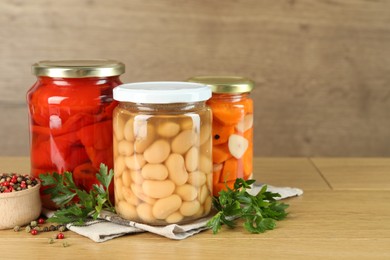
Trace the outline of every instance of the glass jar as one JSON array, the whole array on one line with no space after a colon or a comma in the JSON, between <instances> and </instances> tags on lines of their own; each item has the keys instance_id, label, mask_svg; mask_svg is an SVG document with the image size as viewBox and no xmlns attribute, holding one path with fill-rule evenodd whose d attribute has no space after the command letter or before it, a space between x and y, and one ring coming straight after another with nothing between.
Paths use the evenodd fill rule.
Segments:
<instances>
[{"instance_id":1,"label":"glass jar","mask_svg":"<svg viewBox=\"0 0 390 260\"><path fill-rule=\"evenodd\" d=\"M95 175L98 171L101 163L106 164L109 168L113 168L112 139L112 113L117 104L112 98L112 89L121 83L119 76L124 73L125 67L122 63L111 60L62 60L60 61L41 61L32 65L32 73L37 76L37 81L27 93L27 101L29 110L30 140L31 174L37 178L40 173L72 171L75 184L83 189L90 190L93 184L97 182ZM41 191L42 200L45 208L56 208L48 196Z\"/></svg>"},{"instance_id":2,"label":"glass jar","mask_svg":"<svg viewBox=\"0 0 390 260\"><path fill-rule=\"evenodd\" d=\"M146 82L120 85L114 89L114 99L120 102L114 112L113 118L114 140L114 173L115 207L118 214L123 218L139 222L155 225L162 225L188 222L206 215L210 212L212 204L212 169L211 112L205 101L211 97L211 91L209 87L199 84L184 82Z\"/></svg>"},{"instance_id":3,"label":"glass jar","mask_svg":"<svg viewBox=\"0 0 390 260\"><path fill-rule=\"evenodd\" d=\"M252 178L253 168L253 101L249 95L254 86L253 81L240 77L225 77L201 76L189 79L188 81L200 83L208 85L212 88L212 97L207 103L212 110L213 118L212 130L213 156L213 190L214 196L218 196L219 191L223 190L226 186L233 188L236 178L242 178L246 180Z\"/></svg>"}]
</instances>

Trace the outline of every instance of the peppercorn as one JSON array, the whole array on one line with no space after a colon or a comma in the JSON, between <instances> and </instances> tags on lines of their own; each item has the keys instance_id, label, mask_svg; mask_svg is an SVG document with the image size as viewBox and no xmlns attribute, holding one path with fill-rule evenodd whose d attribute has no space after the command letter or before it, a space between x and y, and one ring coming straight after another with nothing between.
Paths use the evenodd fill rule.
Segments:
<instances>
[{"instance_id":1,"label":"peppercorn","mask_svg":"<svg viewBox=\"0 0 390 260\"><path fill-rule=\"evenodd\" d=\"M37 225L37 221L31 221L30 226L32 227L36 227Z\"/></svg>"},{"instance_id":2,"label":"peppercorn","mask_svg":"<svg viewBox=\"0 0 390 260\"><path fill-rule=\"evenodd\" d=\"M53 238L49 238L48 242L49 244L53 244L54 243L54 239Z\"/></svg>"},{"instance_id":3,"label":"peppercorn","mask_svg":"<svg viewBox=\"0 0 390 260\"><path fill-rule=\"evenodd\" d=\"M37 235L38 234L38 230L34 229L31 230L31 235Z\"/></svg>"},{"instance_id":4,"label":"peppercorn","mask_svg":"<svg viewBox=\"0 0 390 260\"><path fill-rule=\"evenodd\" d=\"M15 226L14 229L15 232L21 231L19 230L21 229L20 226Z\"/></svg>"},{"instance_id":5,"label":"peppercorn","mask_svg":"<svg viewBox=\"0 0 390 260\"><path fill-rule=\"evenodd\" d=\"M63 233L58 233L56 238L59 239L64 239L64 237L65 237Z\"/></svg>"},{"instance_id":6,"label":"peppercorn","mask_svg":"<svg viewBox=\"0 0 390 260\"><path fill-rule=\"evenodd\" d=\"M39 224L44 224L45 223L45 219L43 218L39 218L38 221Z\"/></svg>"},{"instance_id":7,"label":"peppercorn","mask_svg":"<svg viewBox=\"0 0 390 260\"><path fill-rule=\"evenodd\" d=\"M62 232L66 231L66 226L62 225L58 228L58 231Z\"/></svg>"},{"instance_id":8,"label":"peppercorn","mask_svg":"<svg viewBox=\"0 0 390 260\"><path fill-rule=\"evenodd\" d=\"M29 225L25 227L25 231L28 233L32 232L31 231L31 227Z\"/></svg>"},{"instance_id":9,"label":"peppercorn","mask_svg":"<svg viewBox=\"0 0 390 260\"><path fill-rule=\"evenodd\" d=\"M50 225L49 230L52 231L56 231L56 227L54 225Z\"/></svg>"},{"instance_id":10,"label":"peppercorn","mask_svg":"<svg viewBox=\"0 0 390 260\"><path fill-rule=\"evenodd\" d=\"M44 227L43 230L44 232L48 232L49 230L49 228L48 227Z\"/></svg>"}]
</instances>

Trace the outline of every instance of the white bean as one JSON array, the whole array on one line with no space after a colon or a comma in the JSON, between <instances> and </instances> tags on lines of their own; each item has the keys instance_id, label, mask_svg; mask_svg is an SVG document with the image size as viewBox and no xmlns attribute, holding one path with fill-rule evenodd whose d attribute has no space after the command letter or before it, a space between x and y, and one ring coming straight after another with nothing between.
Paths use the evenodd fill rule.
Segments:
<instances>
[{"instance_id":1,"label":"white bean","mask_svg":"<svg viewBox=\"0 0 390 260\"><path fill-rule=\"evenodd\" d=\"M172 155L171 153L165 163L168 169L169 177L176 185L182 185L186 182L188 178L188 174L185 167L185 162L183 157L182 155L173 153Z\"/></svg>"},{"instance_id":2,"label":"white bean","mask_svg":"<svg viewBox=\"0 0 390 260\"><path fill-rule=\"evenodd\" d=\"M133 154L134 152L134 148L133 143L130 142L126 140L122 140L118 143L117 150L119 154L125 156L129 156Z\"/></svg>"},{"instance_id":3,"label":"white bean","mask_svg":"<svg viewBox=\"0 0 390 260\"><path fill-rule=\"evenodd\" d=\"M151 180L145 180L142 185L142 189L144 194L152 198L158 199L167 197L173 193L175 189L175 184L170 180L159 181Z\"/></svg>"},{"instance_id":4,"label":"white bean","mask_svg":"<svg viewBox=\"0 0 390 260\"><path fill-rule=\"evenodd\" d=\"M153 211L153 216L158 219L165 219L180 208L182 200L181 199L179 195L173 194L171 196L157 200L153 206L152 213Z\"/></svg>"},{"instance_id":5,"label":"white bean","mask_svg":"<svg viewBox=\"0 0 390 260\"><path fill-rule=\"evenodd\" d=\"M203 145L210 137L211 133L211 125L207 123L203 125L202 124L200 131L200 136L199 145Z\"/></svg>"},{"instance_id":6,"label":"white bean","mask_svg":"<svg viewBox=\"0 0 390 260\"><path fill-rule=\"evenodd\" d=\"M136 209L138 216L141 220L147 222L147 223L151 223L155 221L155 219L152 212L152 207L150 204L144 203L142 203L138 205Z\"/></svg>"},{"instance_id":7,"label":"white bean","mask_svg":"<svg viewBox=\"0 0 390 260\"><path fill-rule=\"evenodd\" d=\"M195 147L190 148L185 155L185 161L186 169L190 172L194 171L198 168L199 162L199 153L198 149L194 146Z\"/></svg>"},{"instance_id":8,"label":"white bean","mask_svg":"<svg viewBox=\"0 0 390 260\"><path fill-rule=\"evenodd\" d=\"M137 197L135 195L131 190L130 188L126 187L122 187L122 193L123 195L125 200L129 203L135 206L138 205L139 201Z\"/></svg>"},{"instance_id":9,"label":"white bean","mask_svg":"<svg viewBox=\"0 0 390 260\"><path fill-rule=\"evenodd\" d=\"M142 184L144 180L141 174L141 171L137 170L139 171L130 171L131 178L133 183L138 184L136 185L140 185Z\"/></svg>"},{"instance_id":10,"label":"white bean","mask_svg":"<svg viewBox=\"0 0 390 260\"><path fill-rule=\"evenodd\" d=\"M159 139L151 144L144 152L144 157L147 162L152 163L161 163L165 161L169 155L170 153L170 146L169 142L164 139Z\"/></svg>"},{"instance_id":11,"label":"white bean","mask_svg":"<svg viewBox=\"0 0 390 260\"><path fill-rule=\"evenodd\" d=\"M124 157L120 156L119 156L115 158L114 165L114 171L115 177L121 177L122 173L125 169L126 168L125 161Z\"/></svg>"},{"instance_id":12,"label":"white bean","mask_svg":"<svg viewBox=\"0 0 390 260\"><path fill-rule=\"evenodd\" d=\"M183 154L191 148L197 141L197 135L194 131L190 130L185 130L181 132L172 140L171 146L172 150L174 153Z\"/></svg>"},{"instance_id":13,"label":"white bean","mask_svg":"<svg viewBox=\"0 0 390 260\"><path fill-rule=\"evenodd\" d=\"M210 194L208 189L206 185L204 185L200 188L200 192L198 197L200 204L204 204L204 203L206 199L209 195Z\"/></svg>"},{"instance_id":14,"label":"white bean","mask_svg":"<svg viewBox=\"0 0 390 260\"><path fill-rule=\"evenodd\" d=\"M130 220L134 220L136 217L137 219L137 214L135 206L130 204L125 201L119 201L119 202L116 206L116 210L119 215L124 218Z\"/></svg>"},{"instance_id":15,"label":"white bean","mask_svg":"<svg viewBox=\"0 0 390 260\"><path fill-rule=\"evenodd\" d=\"M141 200L149 204L153 204L157 201L154 199L149 197L144 194L141 186L134 184L132 184L131 187L131 189L136 196Z\"/></svg>"},{"instance_id":16,"label":"white bean","mask_svg":"<svg viewBox=\"0 0 390 260\"><path fill-rule=\"evenodd\" d=\"M175 212L173 213L166 218L165 221L170 224L177 223L181 221L184 217L184 216L179 213L181 212Z\"/></svg>"},{"instance_id":17,"label":"white bean","mask_svg":"<svg viewBox=\"0 0 390 260\"><path fill-rule=\"evenodd\" d=\"M203 172L199 171L195 171L188 174L188 178L187 182L192 185L198 187L199 187L205 184L206 182L206 176Z\"/></svg>"},{"instance_id":18,"label":"white bean","mask_svg":"<svg viewBox=\"0 0 390 260\"><path fill-rule=\"evenodd\" d=\"M141 172L142 176L144 179L155 180L165 180L168 176L168 171L167 167L163 164L147 164L142 168Z\"/></svg>"},{"instance_id":19,"label":"white bean","mask_svg":"<svg viewBox=\"0 0 390 260\"><path fill-rule=\"evenodd\" d=\"M131 187L130 186L132 182L131 175L129 170L125 170L122 175L122 178L123 186L127 187Z\"/></svg>"},{"instance_id":20,"label":"white bean","mask_svg":"<svg viewBox=\"0 0 390 260\"><path fill-rule=\"evenodd\" d=\"M175 193L179 195L182 199L184 201L191 201L195 199L196 199L198 191L197 190L195 187L189 184L183 184L185 185L177 186L176 187Z\"/></svg>"},{"instance_id":21,"label":"white bean","mask_svg":"<svg viewBox=\"0 0 390 260\"><path fill-rule=\"evenodd\" d=\"M164 122L158 125L157 132L160 136L167 138L170 138L175 136L179 133L180 129L180 125L174 122L168 121L166 122Z\"/></svg>"},{"instance_id":22,"label":"white bean","mask_svg":"<svg viewBox=\"0 0 390 260\"><path fill-rule=\"evenodd\" d=\"M183 202L180 208L180 213L184 216L191 216L195 214L199 211L200 205L199 201L198 200L195 200L191 201L187 201Z\"/></svg>"},{"instance_id":23,"label":"white bean","mask_svg":"<svg viewBox=\"0 0 390 260\"><path fill-rule=\"evenodd\" d=\"M207 174L212 172L213 166L212 161L209 157L202 154L201 153L199 160L199 170Z\"/></svg>"},{"instance_id":24,"label":"white bean","mask_svg":"<svg viewBox=\"0 0 390 260\"><path fill-rule=\"evenodd\" d=\"M130 118L124 125L123 129L123 133L124 137L127 141L133 142L135 140L134 135L134 129L133 131L134 122L133 118ZM118 139L119 141L119 138Z\"/></svg>"},{"instance_id":25,"label":"white bean","mask_svg":"<svg viewBox=\"0 0 390 260\"><path fill-rule=\"evenodd\" d=\"M145 164L146 163L144 158L142 155L138 154L134 154L134 155L126 157L125 158L125 163L127 167L131 170L140 170Z\"/></svg>"}]
</instances>

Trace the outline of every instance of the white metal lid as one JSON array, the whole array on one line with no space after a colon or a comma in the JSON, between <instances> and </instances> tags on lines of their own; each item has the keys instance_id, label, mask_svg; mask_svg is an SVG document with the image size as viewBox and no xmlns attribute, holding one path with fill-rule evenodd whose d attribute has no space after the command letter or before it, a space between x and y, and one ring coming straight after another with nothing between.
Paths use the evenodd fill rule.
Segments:
<instances>
[{"instance_id":1,"label":"white metal lid","mask_svg":"<svg viewBox=\"0 0 390 260\"><path fill-rule=\"evenodd\" d=\"M203 84L186 82L173 82L168 81L164 82L144 82L123 84L114 88L113 93L113 98L118 101L123 102L143 103L152 104L186 103L191 102L196 102L208 100L212 96L211 88L208 86Z\"/></svg>"}]
</instances>

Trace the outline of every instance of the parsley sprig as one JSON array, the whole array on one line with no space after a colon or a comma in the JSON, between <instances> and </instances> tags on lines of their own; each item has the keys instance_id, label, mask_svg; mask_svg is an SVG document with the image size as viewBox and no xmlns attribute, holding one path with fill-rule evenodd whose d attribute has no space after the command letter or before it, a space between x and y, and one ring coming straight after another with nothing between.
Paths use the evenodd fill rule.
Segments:
<instances>
[{"instance_id":1,"label":"parsley sprig","mask_svg":"<svg viewBox=\"0 0 390 260\"><path fill-rule=\"evenodd\" d=\"M244 228L251 233L262 233L268 230L274 229L276 225L276 221L284 219L287 215L285 209L289 206L284 203L277 202L275 198L280 197L280 194L267 191L267 187L265 184L256 195L249 194L247 190L250 189L255 180L248 180L246 181L241 178L239 178L235 181L233 189L228 188L219 192L219 197L214 197L213 202L213 206L218 212L208 221L207 226L211 228L214 234L221 230L221 225L224 224L231 228L236 227L236 220L240 218L244 220Z\"/></svg>"},{"instance_id":2,"label":"parsley sprig","mask_svg":"<svg viewBox=\"0 0 390 260\"><path fill-rule=\"evenodd\" d=\"M99 173L95 174L100 184L93 184L92 190L88 192L80 189L75 185L71 172L64 172L62 175L55 172L51 174L40 174L39 177L41 180L43 186L48 186L44 191L45 194L50 194L52 201L56 203L61 208L55 212L53 216L48 219L49 222L61 223L64 224L68 223L83 224L86 219L91 217L95 220L103 209L108 211L115 212L115 210L110 200L109 193L109 187L114 174L111 168L108 172L108 167L101 163ZM76 202L72 200L76 198Z\"/></svg>"}]
</instances>

